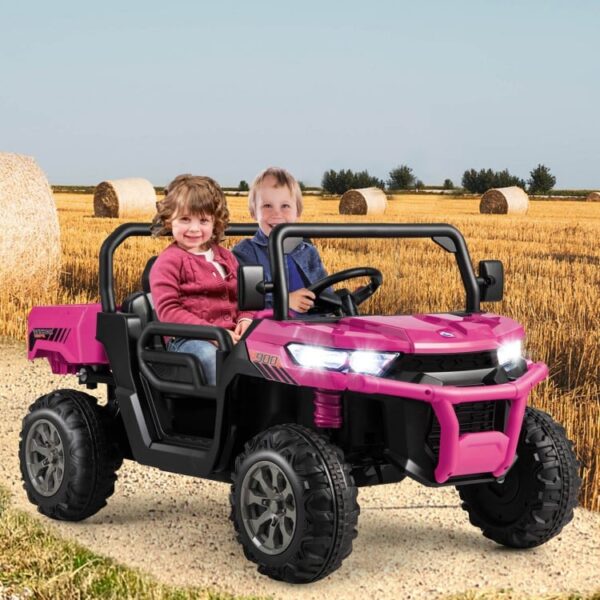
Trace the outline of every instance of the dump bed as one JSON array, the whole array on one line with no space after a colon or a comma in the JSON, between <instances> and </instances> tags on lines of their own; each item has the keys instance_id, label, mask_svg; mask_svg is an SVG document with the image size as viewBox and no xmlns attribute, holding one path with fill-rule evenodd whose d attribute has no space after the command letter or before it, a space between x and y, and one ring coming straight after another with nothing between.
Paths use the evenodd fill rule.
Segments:
<instances>
[{"instance_id":1,"label":"dump bed","mask_svg":"<svg viewBox=\"0 0 600 600\"><path fill-rule=\"evenodd\" d=\"M96 365L109 364L103 347L96 339L96 328L97 314L102 310L99 303L89 304L59 305L34 307L31 311L28 318L28 357L31 361L36 358L44 357L49 360L53 373L59 374L76 373L79 368L84 365Z\"/></svg>"}]
</instances>

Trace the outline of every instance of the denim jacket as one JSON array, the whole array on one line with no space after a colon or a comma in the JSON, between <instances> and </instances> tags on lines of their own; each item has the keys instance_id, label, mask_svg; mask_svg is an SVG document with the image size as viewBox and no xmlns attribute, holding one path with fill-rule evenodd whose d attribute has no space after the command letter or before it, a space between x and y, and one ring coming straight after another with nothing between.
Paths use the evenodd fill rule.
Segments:
<instances>
[{"instance_id":1,"label":"denim jacket","mask_svg":"<svg viewBox=\"0 0 600 600\"><path fill-rule=\"evenodd\" d=\"M232 250L240 265L258 265L263 267L266 281L272 281L268 249L268 238L260 228L253 238L244 240L237 244ZM309 240L305 239L288 254L297 266L305 285L308 286L325 277L327 274L317 250ZM265 308L273 308L272 294L265 294ZM287 260L284 263L287 275Z\"/></svg>"}]
</instances>

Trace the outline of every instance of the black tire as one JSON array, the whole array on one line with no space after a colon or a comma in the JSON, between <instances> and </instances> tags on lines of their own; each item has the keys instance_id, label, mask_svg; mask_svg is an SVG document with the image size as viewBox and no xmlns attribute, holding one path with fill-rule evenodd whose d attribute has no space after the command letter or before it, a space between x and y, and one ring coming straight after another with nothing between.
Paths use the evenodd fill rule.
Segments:
<instances>
[{"instance_id":1,"label":"black tire","mask_svg":"<svg viewBox=\"0 0 600 600\"><path fill-rule=\"evenodd\" d=\"M357 536L356 526L360 510L357 501L357 489L341 450L332 444L323 436L307 428L292 423L274 427L256 436L245 445L245 449L236 459L230 498L231 514L238 540L242 545L246 557L257 564L259 572L274 579L294 583L308 583L325 577L338 568L352 550L352 541ZM271 527L279 527L279 533L287 528L287 546L282 542L280 549L267 549L267 540L258 541L263 534L250 529L243 519L253 512L258 521L272 508L265 508L263 513L258 511L258 503L247 504L243 500L251 490L252 476L262 468L278 470L282 475L272 489L277 490L279 484L288 496L280 502L283 514L291 506L293 510L294 527L290 534L290 520L285 514L281 516L283 525L266 525L266 531Z\"/></svg>"},{"instance_id":2,"label":"black tire","mask_svg":"<svg viewBox=\"0 0 600 600\"><path fill-rule=\"evenodd\" d=\"M579 475L579 463L563 428L544 412L527 407L517 449L518 458L502 484L496 483L477 484L458 487L464 510L468 512L471 523L481 529L486 537L506 546L516 548L531 548L542 544L558 534L566 524L572 520L581 482Z\"/></svg>"},{"instance_id":3,"label":"black tire","mask_svg":"<svg viewBox=\"0 0 600 600\"><path fill-rule=\"evenodd\" d=\"M57 520L78 521L88 518L105 506L107 498L113 494L117 471L122 463L122 455L118 443L110 434L111 417L105 407L98 406L96 398L78 391L65 389L55 391L39 398L30 406L28 414L23 420L19 449L21 473L28 499L37 506L40 513ZM41 448L39 442L51 432L52 439Z\"/></svg>"}]
</instances>

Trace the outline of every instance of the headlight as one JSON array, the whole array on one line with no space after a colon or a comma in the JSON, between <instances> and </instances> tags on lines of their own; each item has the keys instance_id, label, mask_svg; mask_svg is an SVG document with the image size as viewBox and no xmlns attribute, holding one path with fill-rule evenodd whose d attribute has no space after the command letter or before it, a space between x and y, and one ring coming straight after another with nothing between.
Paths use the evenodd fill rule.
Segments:
<instances>
[{"instance_id":1,"label":"headlight","mask_svg":"<svg viewBox=\"0 0 600 600\"><path fill-rule=\"evenodd\" d=\"M349 363L351 370L357 373L361 373L373 375L379 375L398 355L398 353L382 353L367 351L354 351L351 354Z\"/></svg>"},{"instance_id":2,"label":"headlight","mask_svg":"<svg viewBox=\"0 0 600 600\"><path fill-rule=\"evenodd\" d=\"M341 350L330 349L317 346L301 344L288 344L287 350L298 365L308 368L332 370L342 372L353 372L378 376L400 353Z\"/></svg>"},{"instance_id":3,"label":"headlight","mask_svg":"<svg viewBox=\"0 0 600 600\"><path fill-rule=\"evenodd\" d=\"M497 351L497 355L498 361L500 365L504 365L515 362L522 358L522 344L521 340L517 340L512 342L506 343L499 347Z\"/></svg>"},{"instance_id":4,"label":"headlight","mask_svg":"<svg viewBox=\"0 0 600 600\"><path fill-rule=\"evenodd\" d=\"M345 366L348 360L348 352L328 349L319 346L315 346L298 344L289 344L287 349L298 364L307 368L322 368L332 370L338 370Z\"/></svg>"}]
</instances>

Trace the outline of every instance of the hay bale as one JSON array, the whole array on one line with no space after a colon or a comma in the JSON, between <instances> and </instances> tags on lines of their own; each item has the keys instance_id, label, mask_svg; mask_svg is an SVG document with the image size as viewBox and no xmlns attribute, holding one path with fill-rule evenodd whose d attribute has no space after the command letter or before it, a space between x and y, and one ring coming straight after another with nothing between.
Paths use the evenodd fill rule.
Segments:
<instances>
[{"instance_id":1,"label":"hay bale","mask_svg":"<svg viewBox=\"0 0 600 600\"><path fill-rule=\"evenodd\" d=\"M387 207L387 198L384 192L379 188L375 187L347 190L341 198L339 206L339 214L362 215L384 214Z\"/></svg>"},{"instance_id":2,"label":"hay bale","mask_svg":"<svg viewBox=\"0 0 600 600\"><path fill-rule=\"evenodd\" d=\"M516 186L509 187L490 189L482 196L479 209L480 213L491 214L526 214L529 206L529 200L528 196L524 190Z\"/></svg>"},{"instance_id":3,"label":"hay bale","mask_svg":"<svg viewBox=\"0 0 600 600\"><path fill-rule=\"evenodd\" d=\"M94 192L94 215L98 217L123 218L134 216L153 216L156 211L156 194L152 185L148 180L141 178L127 178L121 179L104 181L97 185Z\"/></svg>"},{"instance_id":4,"label":"hay bale","mask_svg":"<svg viewBox=\"0 0 600 600\"><path fill-rule=\"evenodd\" d=\"M5 220L0 237L0 290L20 298L26 297L32 293L51 289L58 285L61 254L59 220L54 198L46 176L32 157L9 153L0 153L0 211Z\"/></svg>"},{"instance_id":5,"label":"hay bale","mask_svg":"<svg viewBox=\"0 0 600 600\"><path fill-rule=\"evenodd\" d=\"M592 191L594 192L590 192L586 198L587 201L600 201L600 192L598 191Z\"/></svg>"}]
</instances>

